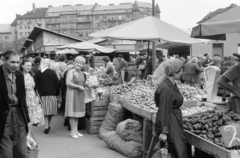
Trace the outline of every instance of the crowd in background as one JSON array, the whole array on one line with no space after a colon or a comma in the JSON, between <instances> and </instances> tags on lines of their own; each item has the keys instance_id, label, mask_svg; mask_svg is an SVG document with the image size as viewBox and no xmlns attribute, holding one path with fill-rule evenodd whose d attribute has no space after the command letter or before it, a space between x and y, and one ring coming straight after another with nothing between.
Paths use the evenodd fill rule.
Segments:
<instances>
[{"instance_id":1,"label":"crowd in background","mask_svg":"<svg viewBox=\"0 0 240 158\"><path fill-rule=\"evenodd\" d=\"M172 56L168 55L167 57L164 55L158 56L156 59L156 69L163 61L171 59L175 59L173 58L179 59L184 62L184 73L181 79L181 81L188 84L192 86L196 86L197 85L201 87L203 86L204 80L203 72L205 67L212 66L216 66L220 68L221 74L222 74L230 67L238 63L239 58L234 56L228 56L230 57L225 56L223 59L217 54L214 55L212 59L210 57L208 53L206 53L202 56L203 55L195 56L187 56L187 58L182 57L177 54ZM130 62L137 66L137 69L141 71L141 75L140 78L147 79L148 75L152 75L154 73L152 67L152 58L151 56L147 57L147 55L139 55L135 57L131 57L131 61Z\"/></svg>"}]
</instances>

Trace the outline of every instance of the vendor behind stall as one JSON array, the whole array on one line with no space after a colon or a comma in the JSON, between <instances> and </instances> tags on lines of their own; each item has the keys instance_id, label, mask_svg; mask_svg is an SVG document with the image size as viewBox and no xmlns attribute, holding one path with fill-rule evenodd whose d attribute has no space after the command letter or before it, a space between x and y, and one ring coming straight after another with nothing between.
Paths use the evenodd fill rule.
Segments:
<instances>
[{"instance_id":1,"label":"vendor behind stall","mask_svg":"<svg viewBox=\"0 0 240 158\"><path fill-rule=\"evenodd\" d=\"M167 141L168 145L168 149L172 156L176 158L188 158L188 154L185 139L183 126L183 122L182 113L180 108L183 103L183 97L179 91L175 83L175 80L180 80L183 73L183 62L178 59L170 59L164 64L160 65L164 71L164 78L159 85L155 93L155 102L158 109L156 120L155 128L156 132L156 136L160 139L159 140L164 142Z\"/></svg>"},{"instance_id":2,"label":"vendor behind stall","mask_svg":"<svg viewBox=\"0 0 240 158\"><path fill-rule=\"evenodd\" d=\"M116 71L118 74L118 78L122 78L122 81L126 81L124 80L128 77L127 74L128 65L127 61L125 61L122 54L119 54L118 57L119 58L115 60L118 62L114 62L118 64L114 66L116 66Z\"/></svg>"},{"instance_id":3,"label":"vendor behind stall","mask_svg":"<svg viewBox=\"0 0 240 158\"><path fill-rule=\"evenodd\" d=\"M220 76L217 83L223 88L232 93L232 97L230 99L230 110L236 113L240 114L240 63L238 63L228 69L224 74ZM232 54L237 57L240 58L240 55L238 54Z\"/></svg>"},{"instance_id":4,"label":"vendor behind stall","mask_svg":"<svg viewBox=\"0 0 240 158\"><path fill-rule=\"evenodd\" d=\"M114 76L116 73L115 68L112 62L111 62L109 57L107 56L106 56L101 59L104 61L105 65L105 73L112 77L114 77Z\"/></svg>"}]
</instances>

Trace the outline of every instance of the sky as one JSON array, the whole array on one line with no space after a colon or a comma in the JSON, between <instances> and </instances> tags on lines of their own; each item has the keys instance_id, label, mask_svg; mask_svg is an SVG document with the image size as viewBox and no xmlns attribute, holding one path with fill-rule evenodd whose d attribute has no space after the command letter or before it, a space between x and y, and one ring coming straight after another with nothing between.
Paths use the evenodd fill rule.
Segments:
<instances>
[{"instance_id":1,"label":"sky","mask_svg":"<svg viewBox=\"0 0 240 158\"><path fill-rule=\"evenodd\" d=\"M214 11L219 8L224 8L228 6L233 3L240 5L240 0L154 0L159 5L161 12L160 16L161 20L162 20L178 27L187 30L197 25L195 24L199 21L211 11ZM2 0L0 7L0 24L4 24L11 23L15 18L17 13L23 15L28 11L32 11L32 5L34 2L36 7L47 7L50 5L57 7L61 5L65 5L72 4L70 5L81 4L93 4L97 3L103 5L108 5L111 3L117 4L127 2L134 2L134 0ZM143 2L152 2L152 0L137 0Z\"/></svg>"}]
</instances>

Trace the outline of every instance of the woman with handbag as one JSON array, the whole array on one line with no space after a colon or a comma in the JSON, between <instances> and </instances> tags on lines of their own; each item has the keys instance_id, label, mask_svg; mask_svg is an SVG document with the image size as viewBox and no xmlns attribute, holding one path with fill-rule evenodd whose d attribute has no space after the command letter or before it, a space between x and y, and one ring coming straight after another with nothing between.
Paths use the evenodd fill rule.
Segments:
<instances>
[{"instance_id":1,"label":"woman with handbag","mask_svg":"<svg viewBox=\"0 0 240 158\"><path fill-rule=\"evenodd\" d=\"M32 125L36 125L43 121L43 112L41 106L41 101L39 97L35 91L35 83L33 77L33 73L31 70L32 66L32 62L28 60L25 59L21 62L20 67L20 72L22 72L24 76L26 93L26 101L29 113L30 120Z\"/></svg>"},{"instance_id":2,"label":"woman with handbag","mask_svg":"<svg viewBox=\"0 0 240 158\"><path fill-rule=\"evenodd\" d=\"M183 74L183 62L178 59L169 59L167 64L162 64L164 71L164 77L160 84L155 93L155 102L158 109L155 126L156 134L160 141L167 141L169 153L175 158L188 158L188 154L187 149L185 142L184 131L183 127L182 112L180 108L183 103L183 98L177 87L175 83L176 80L180 80Z\"/></svg>"},{"instance_id":3,"label":"woman with handbag","mask_svg":"<svg viewBox=\"0 0 240 158\"><path fill-rule=\"evenodd\" d=\"M66 81L67 89L66 98L65 117L69 117L70 118L70 122L71 128L70 137L74 138L78 138L84 135L78 132L78 119L85 116L85 94L84 89L85 91L84 85L86 80L85 77L84 73L81 71L85 64L86 60L81 56L77 56L74 63L74 68L68 71Z\"/></svg>"}]
</instances>

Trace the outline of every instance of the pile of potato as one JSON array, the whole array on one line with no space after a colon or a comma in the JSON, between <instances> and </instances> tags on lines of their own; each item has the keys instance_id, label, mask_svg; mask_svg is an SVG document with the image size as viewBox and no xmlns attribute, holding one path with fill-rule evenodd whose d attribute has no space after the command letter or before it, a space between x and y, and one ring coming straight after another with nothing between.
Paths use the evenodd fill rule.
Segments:
<instances>
[{"instance_id":1,"label":"pile of potato","mask_svg":"<svg viewBox=\"0 0 240 158\"><path fill-rule=\"evenodd\" d=\"M184 129L189 131L201 137L218 145L222 147L224 147L224 146L221 134L219 128L220 127L224 125L228 125L229 123L234 122L240 121L240 116L231 111L223 112L214 111L210 111L205 113L184 118L183 121L184 125Z\"/></svg>"},{"instance_id":2,"label":"pile of potato","mask_svg":"<svg viewBox=\"0 0 240 158\"><path fill-rule=\"evenodd\" d=\"M176 83L178 87L180 92L184 98L184 101L200 101L202 98L202 96L206 95L206 92L199 87L196 86L196 87L191 86L186 84L184 84L180 82L176 82Z\"/></svg>"}]
</instances>

